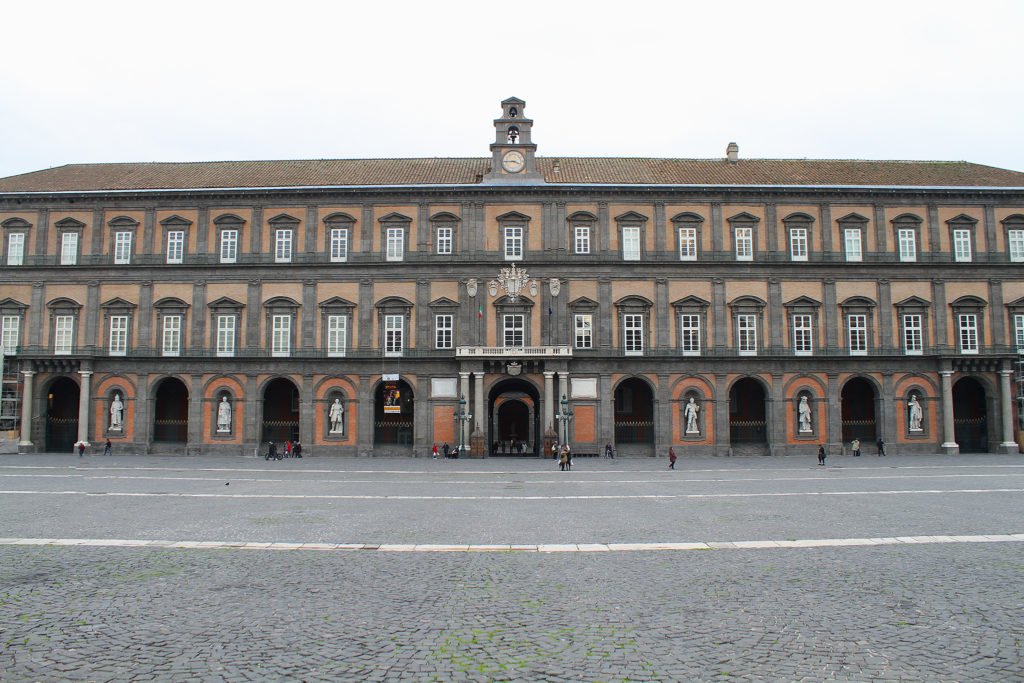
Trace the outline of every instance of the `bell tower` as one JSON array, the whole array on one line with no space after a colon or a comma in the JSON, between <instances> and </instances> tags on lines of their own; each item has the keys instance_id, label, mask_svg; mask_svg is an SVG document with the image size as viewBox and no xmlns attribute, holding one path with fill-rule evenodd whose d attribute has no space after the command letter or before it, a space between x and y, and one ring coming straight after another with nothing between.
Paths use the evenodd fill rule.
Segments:
<instances>
[{"instance_id":1,"label":"bell tower","mask_svg":"<svg viewBox=\"0 0 1024 683\"><path fill-rule=\"evenodd\" d=\"M492 153L492 162L490 171L483 176L482 182L486 184L536 184L545 182L544 176L537 171L535 161L536 144L531 141L532 120L525 118L524 111L525 101L512 97L501 102L502 108L502 117L494 120L495 132L495 141L490 146Z\"/></svg>"}]
</instances>

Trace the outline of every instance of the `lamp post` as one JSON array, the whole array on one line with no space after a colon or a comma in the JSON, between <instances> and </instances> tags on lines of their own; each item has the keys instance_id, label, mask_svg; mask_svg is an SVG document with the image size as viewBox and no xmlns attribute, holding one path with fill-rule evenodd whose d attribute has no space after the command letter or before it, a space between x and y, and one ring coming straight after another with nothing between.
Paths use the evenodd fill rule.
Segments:
<instances>
[{"instance_id":1,"label":"lamp post","mask_svg":"<svg viewBox=\"0 0 1024 683\"><path fill-rule=\"evenodd\" d=\"M568 424L573 418L573 411L568 407L569 403L566 396L564 393L561 402L561 408L559 413L554 417L561 422L562 430L562 444L564 445L568 444Z\"/></svg>"},{"instance_id":2,"label":"lamp post","mask_svg":"<svg viewBox=\"0 0 1024 683\"><path fill-rule=\"evenodd\" d=\"M460 394L459 401L459 407L452 415L459 424L460 434L460 439L459 454L463 455L465 447L465 427L466 423L472 420L472 414L467 412L467 402L464 396Z\"/></svg>"}]
</instances>

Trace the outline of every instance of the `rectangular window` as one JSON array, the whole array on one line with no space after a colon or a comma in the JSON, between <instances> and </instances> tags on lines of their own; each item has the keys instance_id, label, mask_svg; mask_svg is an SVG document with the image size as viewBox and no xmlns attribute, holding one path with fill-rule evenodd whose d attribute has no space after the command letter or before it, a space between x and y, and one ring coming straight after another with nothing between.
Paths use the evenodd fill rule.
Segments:
<instances>
[{"instance_id":1,"label":"rectangular window","mask_svg":"<svg viewBox=\"0 0 1024 683\"><path fill-rule=\"evenodd\" d=\"M626 314L623 316L625 351L625 355L642 355L644 351L643 318L643 314Z\"/></svg>"},{"instance_id":2,"label":"rectangular window","mask_svg":"<svg viewBox=\"0 0 1024 683\"><path fill-rule=\"evenodd\" d=\"M166 262L175 264L182 263L183 259L184 241L184 231L169 231L167 234L167 245Z\"/></svg>"},{"instance_id":3,"label":"rectangular window","mask_svg":"<svg viewBox=\"0 0 1024 683\"><path fill-rule=\"evenodd\" d=\"M449 314L435 316L435 348L440 349L449 349L453 348L453 316Z\"/></svg>"},{"instance_id":4,"label":"rectangular window","mask_svg":"<svg viewBox=\"0 0 1024 683\"><path fill-rule=\"evenodd\" d=\"M521 260L523 257L523 237L524 231L522 227L506 226L504 230L504 254L505 260Z\"/></svg>"},{"instance_id":5,"label":"rectangular window","mask_svg":"<svg viewBox=\"0 0 1024 683\"><path fill-rule=\"evenodd\" d=\"M181 316L177 315L167 315L163 319L162 355L167 356L176 356L180 355L181 345Z\"/></svg>"},{"instance_id":6,"label":"rectangular window","mask_svg":"<svg viewBox=\"0 0 1024 683\"><path fill-rule=\"evenodd\" d=\"M695 356L700 355L701 350L700 331L700 315L696 314L682 314L680 319L681 348L683 356Z\"/></svg>"},{"instance_id":7,"label":"rectangular window","mask_svg":"<svg viewBox=\"0 0 1024 683\"><path fill-rule=\"evenodd\" d=\"M575 348L586 349L593 348L592 330L593 318L592 314L576 314L574 317L574 332Z\"/></svg>"},{"instance_id":8,"label":"rectangular window","mask_svg":"<svg viewBox=\"0 0 1024 683\"><path fill-rule=\"evenodd\" d=\"M954 256L956 262L972 262L971 235L970 230L962 229L953 230Z\"/></svg>"},{"instance_id":9,"label":"rectangular window","mask_svg":"<svg viewBox=\"0 0 1024 683\"><path fill-rule=\"evenodd\" d=\"M327 320L327 356L338 357L346 355L347 343L347 316L343 315L328 315Z\"/></svg>"},{"instance_id":10,"label":"rectangular window","mask_svg":"<svg viewBox=\"0 0 1024 683\"><path fill-rule=\"evenodd\" d=\"M795 354L805 356L813 354L813 340L812 315L806 314L795 314L792 319L793 331L793 346Z\"/></svg>"},{"instance_id":11,"label":"rectangular window","mask_svg":"<svg viewBox=\"0 0 1024 683\"><path fill-rule=\"evenodd\" d=\"M1010 259L1013 262L1024 262L1024 230L1008 230L1008 239Z\"/></svg>"},{"instance_id":12,"label":"rectangular window","mask_svg":"<svg viewBox=\"0 0 1024 683\"><path fill-rule=\"evenodd\" d=\"M69 232L62 235L61 260L61 265L75 265L77 262L78 246L78 233Z\"/></svg>"},{"instance_id":13,"label":"rectangular window","mask_svg":"<svg viewBox=\"0 0 1024 683\"><path fill-rule=\"evenodd\" d=\"M404 254L404 228L388 228L386 232L386 261L399 261L403 260Z\"/></svg>"},{"instance_id":14,"label":"rectangular window","mask_svg":"<svg viewBox=\"0 0 1024 683\"><path fill-rule=\"evenodd\" d=\"M448 255L452 254L453 233L453 229L449 227L439 227L437 230L437 253L440 255Z\"/></svg>"},{"instance_id":15,"label":"rectangular window","mask_svg":"<svg viewBox=\"0 0 1024 683\"><path fill-rule=\"evenodd\" d=\"M109 335L109 355L114 356L123 356L127 354L128 316L111 316L110 320Z\"/></svg>"},{"instance_id":16,"label":"rectangular window","mask_svg":"<svg viewBox=\"0 0 1024 683\"><path fill-rule=\"evenodd\" d=\"M919 314L903 314L903 340L904 350L906 355L923 355L923 317Z\"/></svg>"},{"instance_id":17,"label":"rectangular window","mask_svg":"<svg viewBox=\"0 0 1024 683\"><path fill-rule=\"evenodd\" d=\"M73 346L74 320L74 316L66 315L57 315L55 321L54 354L67 355L71 354Z\"/></svg>"},{"instance_id":18,"label":"rectangular window","mask_svg":"<svg viewBox=\"0 0 1024 683\"><path fill-rule=\"evenodd\" d=\"M901 262L912 262L916 261L916 233L914 229L899 229L898 232L899 257Z\"/></svg>"},{"instance_id":19,"label":"rectangular window","mask_svg":"<svg viewBox=\"0 0 1024 683\"><path fill-rule=\"evenodd\" d=\"M851 262L858 262L862 261L862 231L859 229L850 229L848 228L844 230L845 242L845 249L846 261Z\"/></svg>"},{"instance_id":20,"label":"rectangular window","mask_svg":"<svg viewBox=\"0 0 1024 683\"><path fill-rule=\"evenodd\" d=\"M503 345L506 347L522 347L525 343L525 316L521 314L507 314L503 316Z\"/></svg>"},{"instance_id":21,"label":"rectangular window","mask_svg":"<svg viewBox=\"0 0 1024 683\"><path fill-rule=\"evenodd\" d=\"M850 314L847 319L848 323L848 346L850 355L867 355L867 314Z\"/></svg>"},{"instance_id":22,"label":"rectangular window","mask_svg":"<svg viewBox=\"0 0 1024 683\"><path fill-rule=\"evenodd\" d=\"M960 346L960 353L965 354L977 354L979 349L977 318L976 314L958 314L958 322Z\"/></svg>"},{"instance_id":23,"label":"rectangular window","mask_svg":"<svg viewBox=\"0 0 1024 683\"><path fill-rule=\"evenodd\" d=\"M1014 314L1014 331L1016 347L1018 353L1024 353L1024 314Z\"/></svg>"},{"instance_id":24,"label":"rectangular window","mask_svg":"<svg viewBox=\"0 0 1024 683\"><path fill-rule=\"evenodd\" d=\"M679 242L679 257L681 261L697 261L697 232L696 228L681 228L678 230Z\"/></svg>"},{"instance_id":25,"label":"rectangular window","mask_svg":"<svg viewBox=\"0 0 1024 683\"><path fill-rule=\"evenodd\" d=\"M10 355L15 353L20 340L20 316L3 316L0 325L0 347L2 347L4 354Z\"/></svg>"},{"instance_id":26,"label":"rectangular window","mask_svg":"<svg viewBox=\"0 0 1024 683\"><path fill-rule=\"evenodd\" d=\"M624 227L622 230L622 246L623 260L630 261L640 260L641 256L641 231L639 227Z\"/></svg>"},{"instance_id":27,"label":"rectangular window","mask_svg":"<svg viewBox=\"0 0 1024 683\"><path fill-rule=\"evenodd\" d=\"M348 229L344 228L332 228L330 234L330 258L331 262L343 262L347 261L348 249Z\"/></svg>"},{"instance_id":28,"label":"rectangular window","mask_svg":"<svg viewBox=\"0 0 1024 683\"><path fill-rule=\"evenodd\" d=\"M737 261L753 261L753 228L747 227L735 228L735 252Z\"/></svg>"},{"instance_id":29,"label":"rectangular window","mask_svg":"<svg viewBox=\"0 0 1024 683\"><path fill-rule=\"evenodd\" d=\"M400 356L403 351L403 340L404 316L400 315L384 315L385 331L385 355L390 356Z\"/></svg>"},{"instance_id":30,"label":"rectangular window","mask_svg":"<svg viewBox=\"0 0 1024 683\"><path fill-rule=\"evenodd\" d=\"M115 233L114 250L114 264L129 264L131 258L132 232L124 231Z\"/></svg>"},{"instance_id":31,"label":"rectangular window","mask_svg":"<svg viewBox=\"0 0 1024 683\"><path fill-rule=\"evenodd\" d=\"M791 261L808 261L808 242L807 229L803 228L791 228L790 233Z\"/></svg>"},{"instance_id":32,"label":"rectangular window","mask_svg":"<svg viewBox=\"0 0 1024 683\"><path fill-rule=\"evenodd\" d=\"M757 316L753 314L738 314L737 319L738 351L740 355L756 355L757 351Z\"/></svg>"},{"instance_id":33,"label":"rectangular window","mask_svg":"<svg viewBox=\"0 0 1024 683\"><path fill-rule=\"evenodd\" d=\"M291 262L292 254L292 237L293 231L290 229L277 229L275 237L275 262L280 263L286 263Z\"/></svg>"},{"instance_id":34,"label":"rectangular window","mask_svg":"<svg viewBox=\"0 0 1024 683\"><path fill-rule=\"evenodd\" d=\"M12 266L19 266L24 264L24 257L25 233L11 233L8 238L7 261L7 265Z\"/></svg>"},{"instance_id":35,"label":"rectangular window","mask_svg":"<svg viewBox=\"0 0 1024 683\"><path fill-rule=\"evenodd\" d=\"M576 254L590 254L590 226L575 226L574 231L574 250Z\"/></svg>"},{"instance_id":36,"label":"rectangular window","mask_svg":"<svg viewBox=\"0 0 1024 683\"><path fill-rule=\"evenodd\" d=\"M276 357L284 357L290 355L291 327L291 315L285 314L272 315L272 355Z\"/></svg>"},{"instance_id":37,"label":"rectangular window","mask_svg":"<svg viewBox=\"0 0 1024 683\"><path fill-rule=\"evenodd\" d=\"M236 319L236 315L219 315L217 318L217 343L216 352L218 357L230 357L235 355L235 341Z\"/></svg>"},{"instance_id":38,"label":"rectangular window","mask_svg":"<svg viewBox=\"0 0 1024 683\"><path fill-rule=\"evenodd\" d=\"M223 229L220 235L220 263L235 263L237 259L238 230L232 229Z\"/></svg>"}]
</instances>

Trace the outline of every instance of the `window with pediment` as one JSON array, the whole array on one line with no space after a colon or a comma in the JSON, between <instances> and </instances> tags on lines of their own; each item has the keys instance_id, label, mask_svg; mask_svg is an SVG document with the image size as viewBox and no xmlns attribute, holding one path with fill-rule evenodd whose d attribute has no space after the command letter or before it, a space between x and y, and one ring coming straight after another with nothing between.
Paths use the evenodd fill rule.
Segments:
<instances>
[{"instance_id":1,"label":"window with pediment","mask_svg":"<svg viewBox=\"0 0 1024 683\"><path fill-rule=\"evenodd\" d=\"M102 332L105 336L103 344L109 356L126 356L131 346L131 335L136 304L117 297L100 304L103 322Z\"/></svg>"},{"instance_id":2,"label":"window with pediment","mask_svg":"<svg viewBox=\"0 0 1024 683\"><path fill-rule=\"evenodd\" d=\"M1024 296L1012 302L1006 304L1007 313L1009 318L1009 326L1013 347L1018 354L1024 354Z\"/></svg>"},{"instance_id":3,"label":"window with pediment","mask_svg":"<svg viewBox=\"0 0 1024 683\"><path fill-rule=\"evenodd\" d=\"M580 297L569 303L568 307L572 322L572 331L573 347L577 349L591 349L596 347L595 330L597 330L599 303L586 297Z\"/></svg>"},{"instance_id":4,"label":"window with pediment","mask_svg":"<svg viewBox=\"0 0 1024 683\"><path fill-rule=\"evenodd\" d=\"M529 230L529 216L513 211L497 217L499 232L499 241L502 257L506 261L515 261L522 260L525 256L527 247Z\"/></svg>"},{"instance_id":5,"label":"window with pediment","mask_svg":"<svg viewBox=\"0 0 1024 683\"><path fill-rule=\"evenodd\" d=\"M848 262L862 262L866 246L867 226L869 222L868 217L855 213L850 213L837 220L843 247L844 260Z\"/></svg>"},{"instance_id":6,"label":"window with pediment","mask_svg":"<svg viewBox=\"0 0 1024 683\"><path fill-rule=\"evenodd\" d=\"M790 336L789 340L791 351L798 356L813 356L819 336L817 332L818 328L819 312L821 306L819 302L808 297L802 296L784 304L787 312L787 317L790 327Z\"/></svg>"},{"instance_id":7,"label":"window with pediment","mask_svg":"<svg viewBox=\"0 0 1024 683\"><path fill-rule=\"evenodd\" d=\"M761 348L763 336L763 321L766 302L757 297L751 296L742 296L735 299L729 304L733 328L733 342L737 353L742 356L756 356Z\"/></svg>"},{"instance_id":8,"label":"window with pediment","mask_svg":"<svg viewBox=\"0 0 1024 683\"><path fill-rule=\"evenodd\" d=\"M0 347L5 355L15 355L21 342L25 316L28 306L12 298L6 298L0 301Z\"/></svg>"},{"instance_id":9,"label":"window with pediment","mask_svg":"<svg viewBox=\"0 0 1024 683\"><path fill-rule=\"evenodd\" d=\"M85 226L81 221L68 217L58 221L54 225L57 234L59 249L59 265L77 265L80 257L80 252Z\"/></svg>"},{"instance_id":10,"label":"window with pediment","mask_svg":"<svg viewBox=\"0 0 1024 683\"><path fill-rule=\"evenodd\" d=\"M179 264L184 263L184 257L189 240L189 233L192 222L179 216L175 215L159 221L163 229L164 238L166 263L171 264Z\"/></svg>"},{"instance_id":11,"label":"window with pediment","mask_svg":"<svg viewBox=\"0 0 1024 683\"><path fill-rule=\"evenodd\" d=\"M274 357L289 357L295 347L296 324L300 303L288 297L281 296L269 299L263 305L265 317L266 335L266 346Z\"/></svg>"},{"instance_id":12,"label":"window with pediment","mask_svg":"<svg viewBox=\"0 0 1024 683\"><path fill-rule=\"evenodd\" d=\"M789 248L790 260L797 262L808 261L812 245L812 232L814 221L813 217L805 213L793 213L782 219L788 242Z\"/></svg>"},{"instance_id":13,"label":"window with pediment","mask_svg":"<svg viewBox=\"0 0 1024 683\"><path fill-rule=\"evenodd\" d=\"M5 250L4 257L4 263L9 266L17 266L24 265L26 252L28 245L28 238L32 225L22 218L14 217L0 223L3 228L4 237L2 246Z\"/></svg>"},{"instance_id":14,"label":"window with pediment","mask_svg":"<svg viewBox=\"0 0 1024 683\"><path fill-rule=\"evenodd\" d=\"M904 262L914 262L918 260L918 244L920 244L920 235L922 219L914 214L906 213L895 217L892 221L893 230L899 261Z\"/></svg>"},{"instance_id":15,"label":"window with pediment","mask_svg":"<svg viewBox=\"0 0 1024 683\"><path fill-rule=\"evenodd\" d=\"M506 295L496 299L493 306L496 328L500 345L504 347L519 347L532 345L532 310L535 304L530 298L521 295L513 304Z\"/></svg>"},{"instance_id":16,"label":"window with pediment","mask_svg":"<svg viewBox=\"0 0 1024 683\"><path fill-rule=\"evenodd\" d=\"M950 303L957 336L956 343L958 353L967 355L978 354L985 343L984 336L984 312L987 305L987 301L975 296L963 296Z\"/></svg>"},{"instance_id":17,"label":"window with pediment","mask_svg":"<svg viewBox=\"0 0 1024 683\"><path fill-rule=\"evenodd\" d=\"M685 212L676 215L672 219L676 244L676 250L680 261L697 261L702 235L702 229L704 218L698 214L690 212Z\"/></svg>"},{"instance_id":18,"label":"window with pediment","mask_svg":"<svg viewBox=\"0 0 1024 683\"><path fill-rule=\"evenodd\" d=\"M238 262L243 238L245 221L239 216L232 214L221 214L213 219L217 235L218 261L223 264L232 264Z\"/></svg>"},{"instance_id":19,"label":"window with pediment","mask_svg":"<svg viewBox=\"0 0 1024 683\"><path fill-rule=\"evenodd\" d=\"M405 350L408 346L407 334L410 329L411 316L413 308L412 302L400 297L389 297L379 301L376 305L378 321L378 345L383 351L383 355L395 357L403 355Z\"/></svg>"},{"instance_id":20,"label":"window with pediment","mask_svg":"<svg viewBox=\"0 0 1024 683\"><path fill-rule=\"evenodd\" d=\"M570 247L571 253L579 255L592 254L598 219L594 214L584 211L578 211L568 216L567 221L569 231Z\"/></svg>"},{"instance_id":21,"label":"window with pediment","mask_svg":"<svg viewBox=\"0 0 1024 683\"><path fill-rule=\"evenodd\" d=\"M321 312L321 331L322 347L328 357L341 357L346 355L350 346L351 334L351 324L356 304L340 297L333 297L320 303L319 307Z\"/></svg>"},{"instance_id":22,"label":"window with pediment","mask_svg":"<svg viewBox=\"0 0 1024 683\"><path fill-rule=\"evenodd\" d=\"M268 220L271 232L272 246L275 263L291 263L294 259L295 246L301 221L297 218L287 214L280 214Z\"/></svg>"},{"instance_id":23,"label":"window with pediment","mask_svg":"<svg viewBox=\"0 0 1024 683\"><path fill-rule=\"evenodd\" d=\"M50 301L47 305L50 316L50 324L49 329L54 355L69 355L73 353L76 345L78 321L82 306L76 301L65 297L61 297Z\"/></svg>"},{"instance_id":24,"label":"window with pediment","mask_svg":"<svg viewBox=\"0 0 1024 683\"><path fill-rule=\"evenodd\" d=\"M615 302L619 334L619 346L627 356L637 356L644 355L649 346L650 324L650 313L654 303L642 296L633 295L622 298Z\"/></svg>"},{"instance_id":25,"label":"window with pediment","mask_svg":"<svg viewBox=\"0 0 1024 683\"><path fill-rule=\"evenodd\" d=\"M333 263L348 262L350 249L350 240L354 233L355 218L344 212L334 212L323 219L324 226L325 250L328 254L329 261Z\"/></svg>"},{"instance_id":26,"label":"window with pediment","mask_svg":"<svg viewBox=\"0 0 1024 683\"><path fill-rule=\"evenodd\" d=\"M455 323L458 311L458 303L446 297L442 297L429 304L434 319L434 349L454 349L457 344L455 329Z\"/></svg>"},{"instance_id":27,"label":"window with pediment","mask_svg":"<svg viewBox=\"0 0 1024 683\"><path fill-rule=\"evenodd\" d=\"M647 217L634 211L630 211L615 218L617 225L620 248L623 261L641 261L645 250Z\"/></svg>"},{"instance_id":28,"label":"window with pediment","mask_svg":"<svg viewBox=\"0 0 1024 683\"><path fill-rule=\"evenodd\" d=\"M460 220L457 216L449 212L441 212L431 217L430 221L434 244L434 250L437 255L444 256L449 256L455 253L458 235L457 230Z\"/></svg>"},{"instance_id":29,"label":"window with pediment","mask_svg":"<svg viewBox=\"0 0 1024 683\"><path fill-rule=\"evenodd\" d=\"M706 336L707 320L707 311L709 307L709 302L698 297L691 295L678 300L672 303L677 323L677 345L682 356L700 356L707 346Z\"/></svg>"},{"instance_id":30,"label":"window with pediment","mask_svg":"<svg viewBox=\"0 0 1024 683\"><path fill-rule=\"evenodd\" d=\"M160 351L163 356L177 356L181 355L186 345L187 316L189 304L179 298L167 297L160 300L154 304L156 323L156 329L161 332Z\"/></svg>"},{"instance_id":31,"label":"window with pediment","mask_svg":"<svg viewBox=\"0 0 1024 683\"><path fill-rule=\"evenodd\" d=\"M951 248L954 262L972 262L975 251L975 236L978 220L964 214L960 214L956 217L947 221Z\"/></svg>"},{"instance_id":32,"label":"window with pediment","mask_svg":"<svg viewBox=\"0 0 1024 683\"><path fill-rule=\"evenodd\" d=\"M1017 263L1024 262L1024 215L1020 214L1015 214L1001 220L1005 235L1009 260Z\"/></svg>"},{"instance_id":33,"label":"window with pediment","mask_svg":"<svg viewBox=\"0 0 1024 683\"><path fill-rule=\"evenodd\" d=\"M108 222L109 245L111 245L114 264L121 265L131 263L138 231L139 221L129 216L119 216L112 219Z\"/></svg>"},{"instance_id":34,"label":"window with pediment","mask_svg":"<svg viewBox=\"0 0 1024 683\"><path fill-rule=\"evenodd\" d=\"M411 218L395 211L379 219L381 239L385 260L391 262L399 262L404 260L404 256L409 237Z\"/></svg>"},{"instance_id":35,"label":"window with pediment","mask_svg":"<svg viewBox=\"0 0 1024 683\"><path fill-rule=\"evenodd\" d=\"M912 296L895 304L901 336L901 347L905 355L923 355L924 351L930 344L929 325L930 302L919 297Z\"/></svg>"},{"instance_id":36,"label":"window with pediment","mask_svg":"<svg viewBox=\"0 0 1024 683\"><path fill-rule=\"evenodd\" d=\"M244 304L228 297L221 297L208 304L210 319L210 327L213 337L212 341L216 357L231 357L235 356L240 346L239 332L242 328L242 315Z\"/></svg>"},{"instance_id":37,"label":"window with pediment","mask_svg":"<svg viewBox=\"0 0 1024 683\"><path fill-rule=\"evenodd\" d=\"M873 344L874 337L873 320L876 303L865 297L850 297L840 304L846 333L845 339L848 355L867 355Z\"/></svg>"},{"instance_id":38,"label":"window with pediment","mask_svg":"<svg viewBox=\"0 0 1024 683\"><path fill-rule=\"evenodd\" d=\"M736 261L754 261L757 232L756 231L760 219L744 211L728 219L733 242L734 256Z\"/></svg>"}]
</instances>

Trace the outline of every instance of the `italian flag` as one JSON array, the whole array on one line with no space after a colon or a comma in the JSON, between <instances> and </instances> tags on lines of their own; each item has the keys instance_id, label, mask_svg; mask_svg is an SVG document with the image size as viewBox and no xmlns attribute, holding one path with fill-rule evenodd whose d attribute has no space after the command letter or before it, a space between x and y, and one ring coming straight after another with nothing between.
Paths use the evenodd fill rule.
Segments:
<instances>
[{"instance_id":1,"label":"italian flag","mask_svg":"<svg viewBox=\"0 0 1024 683\"><path fill-rule=\"evenodd\" d=\"M480 304L478 308L478 319L481 319L483 314L482 308L482 304Z\"/></svg>"}]
</instances>

